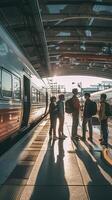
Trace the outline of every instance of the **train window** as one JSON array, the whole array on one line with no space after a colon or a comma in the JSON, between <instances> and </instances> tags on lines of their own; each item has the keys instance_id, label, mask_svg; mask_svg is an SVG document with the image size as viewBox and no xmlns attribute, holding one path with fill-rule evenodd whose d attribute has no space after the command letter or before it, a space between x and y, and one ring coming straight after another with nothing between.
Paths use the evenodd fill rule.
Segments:
<instances>
[{"instance_id":1,"label":"train window","mask_svg":"<svg viewBox=\"0 0 112 200\"><path fill-rule=\"evenodd\" d=\"M45 103L46 97L43 93L40 93L40 101L42 104Z\"/></svg>"},{"instance_id":2,"label":"train window","mask_svg":"<svg viewBox=\"0 0 112 200\"><path fill-rule=\"evenodd\" d=\"M20 88L20 79L14 76L13 85L14 92L13 90L14 94L14 98L16 99L20 99L21 95Z\"/></svg>"},{"instance_id":3,"label":"train window","mask_svg":"<svg viewBox=\"0 0 112 200\"><path fill-rule=\"evenodd\" d=\"M2 95L5 97L12 97L12 78L11 74L6 71L2 70Z\"/></svg>"},{"instance_id":4,"label":"train window","mask_svg":"<svg viewBox=\"0 0 112 200\"><path fill-rule=\"evenodd\" d=\"M39 104L40 100L40 93L37 89L37 101Z\"/></svg>"},{"instance_id":5,"label":"train window","mask_svg":"<svg viewBox=\"0 0 112 200\"><path fill-rule=\"evenodd\" d=\"M33 86L32 88L32 103L36 103L37 101L37 91Z\"/></svg>"},{"instance_id":6,"label":"train window","mask_svg":"<svg viewBox=\"0 0 112 200\"><path fill-rule=\"evenodd\" d=\"M0 97L1 95L1 69L0 71Z\"/></svg>"}]
</instances>

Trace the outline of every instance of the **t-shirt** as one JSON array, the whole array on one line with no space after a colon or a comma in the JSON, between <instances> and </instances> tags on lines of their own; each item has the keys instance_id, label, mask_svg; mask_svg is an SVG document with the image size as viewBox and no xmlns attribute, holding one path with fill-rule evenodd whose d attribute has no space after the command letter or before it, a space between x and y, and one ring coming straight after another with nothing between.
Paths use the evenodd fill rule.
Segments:
<instances>
[{"instance_id":1,"label":"t-shirt","mask_svg":"<svg viewBox=\"0 0 112 200\"><path fill-rule=\"evenodd\" d=\"M78 98L76 97L74 98L73 96L73 103L74 111L78 111L79 112L80 107L80 103Z\"/></svg>"}]
</instances>

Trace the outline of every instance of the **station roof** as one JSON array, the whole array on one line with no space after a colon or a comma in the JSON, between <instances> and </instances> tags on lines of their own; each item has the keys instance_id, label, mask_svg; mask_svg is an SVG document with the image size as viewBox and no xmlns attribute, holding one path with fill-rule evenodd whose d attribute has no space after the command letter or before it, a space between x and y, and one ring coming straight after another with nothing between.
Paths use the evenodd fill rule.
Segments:
<instances>
[{"instance_id":1,"label":"station roof","mask_svg":"<svg viewBox=\"0 0 112 200\"><path fill-rule=\"evenodd\" d=\"M37 0L0 0L0 11L1 19L2 23L5 27L13 36L16 41L23 52L32 64L42 77L48 76L59 75L88 75L104 77L108 78L112 78L112 0Z\"/></svg>"}]
</instances>

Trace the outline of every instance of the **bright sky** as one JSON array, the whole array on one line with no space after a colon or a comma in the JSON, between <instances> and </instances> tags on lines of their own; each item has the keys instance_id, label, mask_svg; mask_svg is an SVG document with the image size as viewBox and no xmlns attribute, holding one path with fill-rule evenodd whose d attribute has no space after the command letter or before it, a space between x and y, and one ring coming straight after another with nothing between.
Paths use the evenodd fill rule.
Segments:
<instances>
[{"instance_id":1,"label":"bright sky","mask_svg":"<svg viewBox=\"0 0 112 200\"><path fill-rule=\"evenodd\" d=\"M87 76L57 76L57 77L55 76L53 77L48 78L48 80L53 80L50 82L55 83L56 83L60 85L65 85L67 93L68 92L69 92L73 89L71 88L78 87L77 84L81 82L82 83L82 87L84 88L89 87L91 87L91 85L95 85L102 82L103 81L110 81L112 84L112 80L108 79L95 77Z\"/></svg>"}]
</instances>

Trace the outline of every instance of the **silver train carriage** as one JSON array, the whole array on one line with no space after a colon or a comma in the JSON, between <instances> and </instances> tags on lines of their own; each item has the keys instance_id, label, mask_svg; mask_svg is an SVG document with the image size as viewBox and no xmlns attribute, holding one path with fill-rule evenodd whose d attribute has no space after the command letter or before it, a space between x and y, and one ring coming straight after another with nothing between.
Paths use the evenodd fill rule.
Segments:
<instances>
[{"instance_id":1,"label":"silver train carriage","mask_svg":"<svg viewBox=\"0 0 112 200\"><path fill-rule=\"evenodd\" d=\"M45 84L42 80L29 62L17 47L12 40L9 35L3 28L4 27L0 26L0 142L11 136L15 133L24 128L30 126L30 124L44 116L47 110L48 104L48 99L47 88Z\"/></svg>"}]
</instances>

